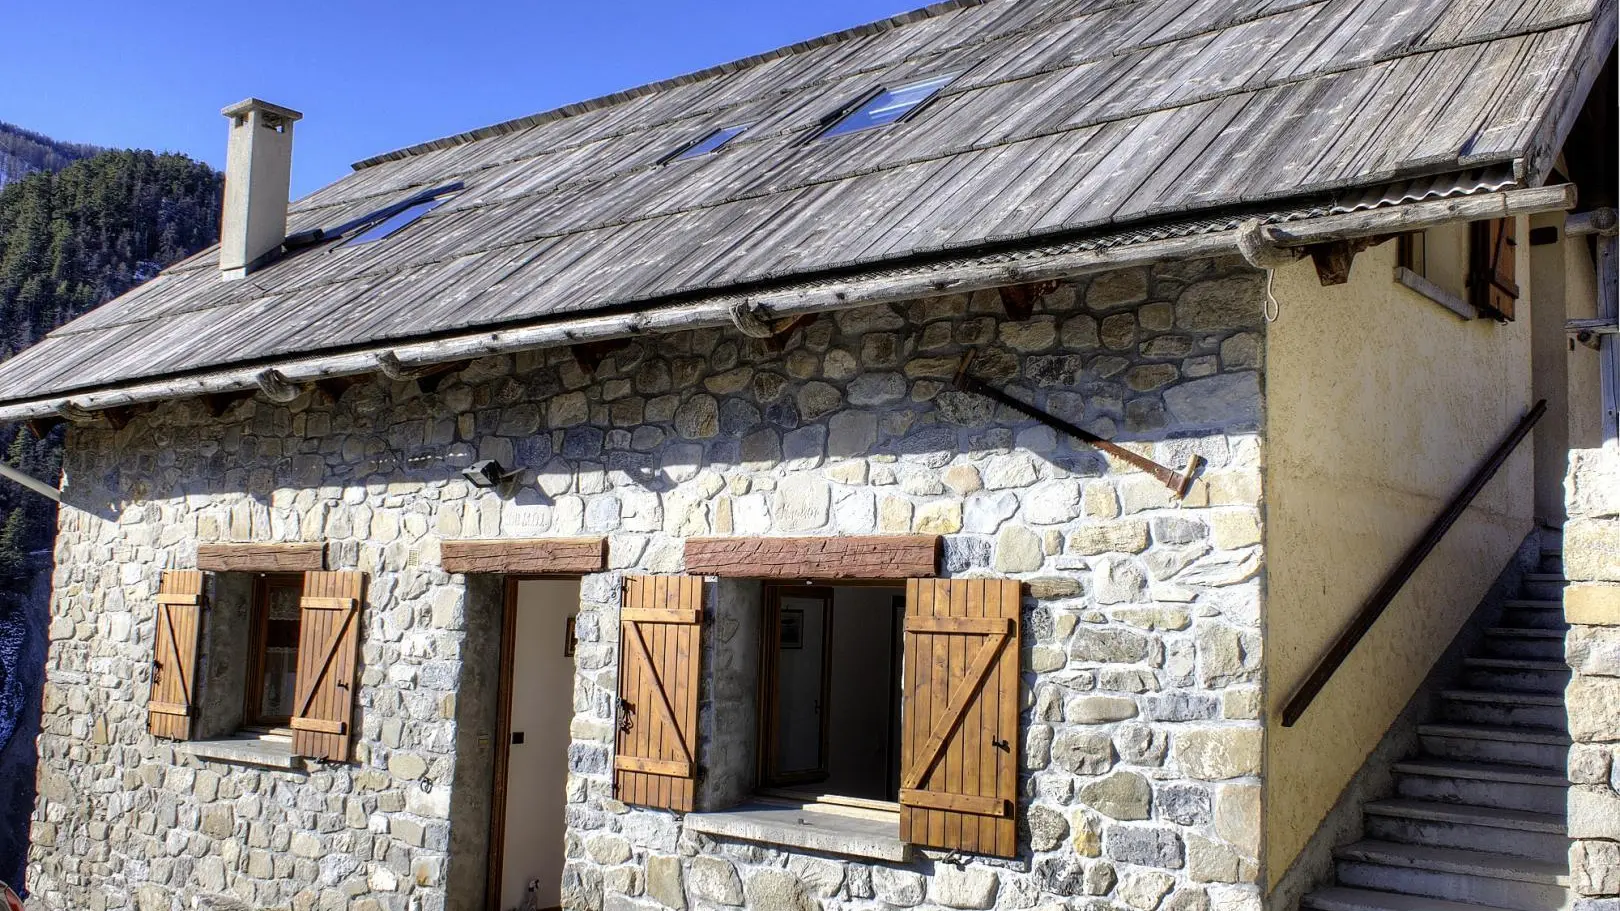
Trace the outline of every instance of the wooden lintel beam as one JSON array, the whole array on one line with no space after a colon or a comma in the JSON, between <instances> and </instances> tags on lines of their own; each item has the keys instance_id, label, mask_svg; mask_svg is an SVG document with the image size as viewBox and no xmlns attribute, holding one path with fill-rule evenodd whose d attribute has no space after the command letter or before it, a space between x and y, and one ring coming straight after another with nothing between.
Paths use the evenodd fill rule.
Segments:
<instances>
[{"instance_id":1,"label":"wooden lintel beam","mask_svg":"<svg viewBox=\"0 0 1620 911\"><path fill-rule=\"evenodd\" d=\"M685 543L685 569L688 574L771 579L895 579L937 577L942 538L935 535L878 535L872 536L779 538L763 537L688 538Z\"/></svg>"},{"instance_id":2,"label":"wooden lintel beam","mask_svg":"<svg viewBox=\"0 0 1620 911\"><path fill-rule=\"evenodd\" d=\"M326 543L310 543L236 544L200 544L197 551L197 568L202 571L223 572L297 572L326 570Z\"/></svg>"},{"instance_id":3,"label":"wooden lintel beam","mask_svg":"<svg viewBox=\"0 0 1620 911\"><path fill-rule=\"evenodd\" d=\"M115 430L121 430L125 428L137 412L132 406L120 406L102 410L102 413L110 426Z\"/></svg>"},{"instance_id":4,"label":"wooden lintel beam","mask_svg":"<svg viewBox=\"0 0 1620 911\"><path fill-rule=\"evenodd\" d=\"M628 338L621 338L581 343L570 346L570 353L581 370L588 375L593 375L608 356L627 347L632 341Z\"/></svg>"},{"instance_id":5,"label":"wooden lintel beam","mask_svg":"<svg viewBox=\"0 0 1620 911\"><path fill-rule=\"evenodd\" d=\"M1042 282L1003 286L997 290L1008 318L1015 321L1024 321L1032 316L1035 303L1039 298L1056 290L1058 281L1042 281Z\"/></svg>"},{"instance_id":6,"label":"wooden lintel beam","mask_svg":"<svg viewBox=\"0 0 1620 911\"><path fill-rule=\"evenodd\" d=\"M520 575L578 575L601 572L607 568L607 539L600 537L524 539L467 539L442 541L440 547L441 566L447 573L486 573Z\"/></svg>"}]
</instances>

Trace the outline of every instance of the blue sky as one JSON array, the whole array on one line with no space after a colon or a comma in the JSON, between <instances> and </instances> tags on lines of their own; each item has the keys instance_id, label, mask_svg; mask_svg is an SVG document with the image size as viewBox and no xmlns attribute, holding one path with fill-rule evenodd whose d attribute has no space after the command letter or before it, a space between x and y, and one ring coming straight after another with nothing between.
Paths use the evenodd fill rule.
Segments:
<instances>
[{"instance_id":1,"label":"blue sky","mask_svg":"<svg viewBox=\"0 0 1620 911\"><path fill-rule=\"evenodd\" d=\"M0 56L0 119L65 141L178 151L222 167L227 126L218 109L250 95L301 110L294 163L293 194L299 197L345 174L352 162L370 155L672 76L915 8L927 0L586 0L582 2L302 0L260 3L183 0L63 0L57 3L11 3L3 16L6 52Z\"/></svg>"}]
</instances>

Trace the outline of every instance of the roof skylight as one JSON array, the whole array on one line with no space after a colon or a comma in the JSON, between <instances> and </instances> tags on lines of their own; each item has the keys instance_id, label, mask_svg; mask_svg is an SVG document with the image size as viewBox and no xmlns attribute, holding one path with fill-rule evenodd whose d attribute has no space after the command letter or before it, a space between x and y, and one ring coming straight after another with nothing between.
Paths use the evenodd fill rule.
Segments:
<instances>
[{"instance_id":1,"label":"roof skylight","mask_svg":"<svg viewBox=\"0 0 1620 911\"><path fill-rule=\"evenodd\" d=\"M694 159L710 154L719 150L747 129L748 124L718 128L667 158L664 162L669 163Z\"/></svg>"},{"instance_id":2,"label":"roof skylight","mask_svg":"<svg viewBox=\"0 0 1620 911\"><path fill-rule=\"evenodd\" d=\"M821 133L818 138L832 137L884 126L906 118L956 78L957 74L951 74L892 88L881 88Z\"/></svg>"},{"instance_id":3,"label":"roof skylight","mask_svg":"<svg viewBox=\"0 0 1620 911\"><path fill-rule=\"evenodd\" d=\"M386 238L412 223L448 200L450 194L446 194L420 199L359 233L345 242L344 246L359 245Z\"/></svg>"}]
</instances>

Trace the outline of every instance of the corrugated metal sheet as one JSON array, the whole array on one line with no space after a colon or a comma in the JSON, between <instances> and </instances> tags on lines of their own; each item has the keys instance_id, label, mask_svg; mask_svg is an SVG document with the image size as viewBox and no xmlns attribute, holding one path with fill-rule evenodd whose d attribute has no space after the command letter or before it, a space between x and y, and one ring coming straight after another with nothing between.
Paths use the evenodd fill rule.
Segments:
<instances>
[{"instance_id":1,"label":"corrugated metal sheet","mask_svg":"<svg viewBox=\"0 0 1620 911\"><path fill-rule=\"evenodd\" d=\"M0 402L229 365L656 303L701 294L811 279L819 275L1024 245L1118 243L1233 223L1241 212L1322 212L1498 185L1507 164L1524 155L1600 31L1611 36L1613 0L1551 0L1501 9L1483 21L1473 0L991 0L956 5L687 78L386 156L293 205L290 231L336 225L426 188L460 180L464 192L384 242L352 247L327 244L289 255L241 282L221 282L214 252L200 255L56 332L0 368ZM826 115L876 87L955 70L966 72L912 120L889 128L807 143ZM663 156L721 123L754 124L716 156L664 166Z\"/></svg>"}]
</instances>

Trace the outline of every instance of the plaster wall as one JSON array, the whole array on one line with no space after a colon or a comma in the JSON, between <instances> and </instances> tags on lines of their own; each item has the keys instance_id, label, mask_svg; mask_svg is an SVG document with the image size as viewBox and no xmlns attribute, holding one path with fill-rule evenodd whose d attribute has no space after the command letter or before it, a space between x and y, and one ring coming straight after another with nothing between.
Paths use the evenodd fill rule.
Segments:
<instances>
[{"instance_id":1,"label":"plaster wall","mask_svg":"<svg viewBox=\"0 0 1620 911\"><path fill-rule=\"evenodd\" d=\"M1396 246L1389 242L1358 255L1348 284L1322 287L1308 259L1275 273L1278 316L1267 330L1267 462L1265 476L1267 579L1266 659L1268 724L1266 777L1267 871L1271 884L1280 878L1532 527L1533 481L1531 446L1522 446L1452 530L1295 726L1280 727L1282 706L1358 608L1486 455L1531 406L1531 333L1535 288L1524 281L1517 322L1466 321L1391 280ZM1529 276L1527 245L1519 245L1519 275Z\"/></svg>"}]
</instances>

